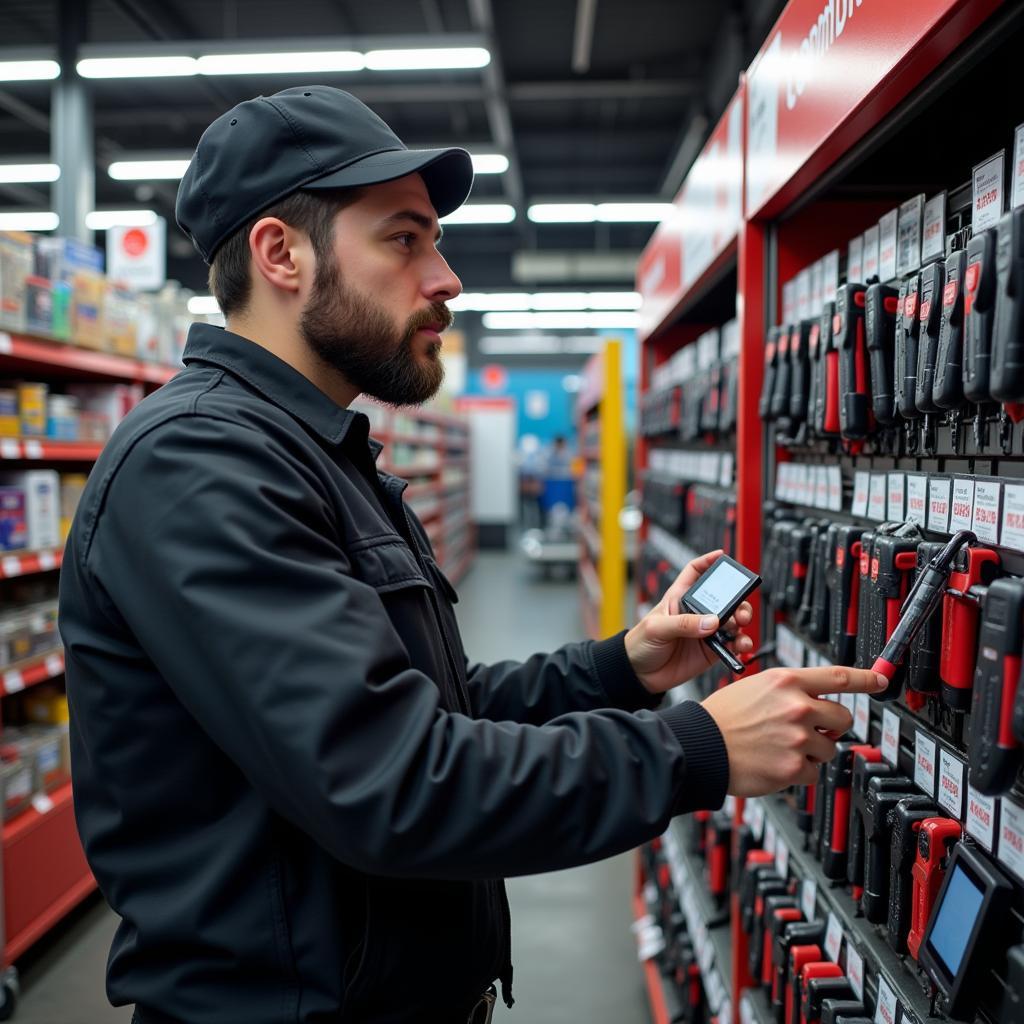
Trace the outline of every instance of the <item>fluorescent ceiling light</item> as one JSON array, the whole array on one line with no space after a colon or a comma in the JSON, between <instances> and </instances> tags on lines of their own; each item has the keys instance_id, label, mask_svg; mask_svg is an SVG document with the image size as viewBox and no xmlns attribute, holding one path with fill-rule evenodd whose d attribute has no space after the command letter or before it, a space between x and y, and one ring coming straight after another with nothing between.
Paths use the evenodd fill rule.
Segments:
<instances>
[{"instance_id":1,"label":"fluorescent ceiling light","mask_svg":"<svg viewBox=\"0 0 1024 1024\"><path fill-rule=\"evenodd\" d=\"M590 223L596 219L596 208L594 204L584 203L546 203L532 205L528 208L527 215L529 220L536 223Z\"/></svg>"},{"instance_id":2,"label":"fluorescent ceiling light","mask_svg":"<svg viewBox=\"0 0 1024 1024\"><path fill-rule=\"evenodd\" d=\"M0 229L5 230L40 231L56 230L59 225L59 216L53 212L39 211L41 212L16 212L0 213Z\"/></svg>"},{"instance_id":3,"label":"fluorescent ceiling light","mask_svg":"<svg viewBox=\"0 0 1024 1024\"><path fill-rule=\"evenodd\" d=\"M0 81L29 81L52 80L60 76L60 65L54 60L25 60L23 61L0 61Z\"/></svg>"},{"instance_id":4,"label":"fluorescent ceiling light","mask_svg":"<svg viewBox=\"0 0 1024 1024\"><path fill-rule=\"evenodd\" d=\"M439 221L443 225L466 224L501 224L513 222L516 214L513 206L505 204L465 204Z\"/></svg>"},{"instance_id":5,"label":"fluorescent ceiling light","mask_svg":"<svg viewBox=\"0 0 1024 1024\"><path fill-rule=\"evenodd\" d=\"M524 292L502 293L472 293L464 292L445 304L453 311L524 311L531 309L530 295Z\"/></svg>"},{"instance_id":6,"label":"fluorescent ceiling light","mask_svg":"<svg viewBox=\"0 0 1024 1024\"><path fill-rule=\"evenodd\" d=\"M51 163L0 164L0 183L21 183L52 182L57 180L60 175L59 165Z\"/></svg>"},{"instance_id":7,"label":"fluorescent ceiling light","mask_svg":"<svg viewBox=\"0 0 1024 1024\"><path fill-rule=\"evenodd\" d=\"M573 311L578 310L585 310L589 308L589 299L586 292L542 292L531 294L531 309L544 311L557 310Z\"/></svg>"},{"instance_id":8,"label":"fluorescent ceiling light","mask_svg":"<svg viewBox=\"0 0 1024 1024\"><path fill-rule=\"evenodd\" d=\"M604 311L600 312L495 312L485 313L482 318L483 327L488 330L535 330L568 329L572 330L593 329L632 329L639 326L639 314L633 311L617 312Z\"/></svg>"},{"instance_id":9,"label":"fluorescent ceiling light","mask_svg":"<svg viewBox=\"0 0 1024 1024\"><path fill-rule=\"evenodd\" d=\"M468 47L462 48L390 49L372 50L365 54L365 65L369 70L382 71L466 69L482 68L490 64L490 52L483 48Z\"/></svg>"},{"instance_id":10,"label":"fluorescent ceiling light","mask_svg":"<svg viewBox=\"0 0 1024 1024\"><path fill-rule=\"evenodd\" d=\"M472 158L473 169L476 174L493 174L507 172L509 165L509 159L503 154L479 154L473 153Z\"/></svg>"},{"instance_id":11,"label":"fluorescent ceiling light","mask_svg":"<svg viewBox=\"0 0 1024 1024\"><path fill-rule=\"evenodd\" d=\"M187 305L189 313L196 315L215 315L221 312L220 308L215 297L211 295L197 295L190 298Z\"/></svg>"},{"instance_id":12,"label":"fluorescent ceiling light","mask_svg":"<svg viewBox=\"0 0 1024 1024\"><path fill-rule=\"evenodd\" d=\"M602 222L660 222L676 209L672 203L642 203L616 202L597 204L597 219Z\"/></svg>"},{"instance_id":13,"label":"fluorescent ceiling light","mask_svg":"<svg viewBox=\"0 0 1024 1024\"><path fill-rule=\"evenodd\" d=\"M78 72L82 77L92 79L163 77L181 77L197 75L197 62L195 58L187 56L154 56L149 57L99 58L88 58L80 60L77 65Z\"/></svg>"},{"instance_id":14,"label":"fluorescent ceiling light","mask_svg":"<svg viewBox=\"0 0 1024 1024\"><path fill-rule=\"evenodd\" d=\"M86 227L91 230L106 230L112 227L129 226L147 226L155 223L157 216L155 211L147 209L136 209L134 210L93 211L86 214Z\"/></svg>"},{"instance_id":15,"label":"fluorescent ceiling light","mask_svg":"<svg viewBox=\"0 0 1024 1024\"><path fill-rule=\"evenodd\" d=\"M521 292L499 293L463 293L446 304L454 311L494 312L499 311L585 311L590 310L607 311L611 310L620 311L636 310L640 307L641 299L639 293L626 291L618 292L552 292L534 293Z\"/></svg>"},{"instance_id":16,"label":"fluorescent ceiling light","mask_svg":"<svg viewBox=\"0 0 1024 1024\"><path fill-rule=\"evenodd\" d=\"M175 160L148 160L116 161L111 163L108 168L108 173L111 178L118 180L156 180L161 179L176 180L182 177L190 161L185 158Z\"/></svg>"},{"instance_id":17,"label":"fluorescent ceiling light","mask_svg":"<svg viewBox=\"0 0 1024 1024\"><path fill-rule=\"evenodd\" d=\"M216 54L200 56L197 62L198 74L207 75L273 74L296 73L351 72L363 70L366 64L363 54L355 51L313 51L309 52L278 52L258 54Z\"/></svg>"},{"instance_id":18,"label":"fluorescent ceiling light","mask_svg":"<svg viewBox=\"0 0 1024 1024\"><path fill-rule=\"evenodd\" d=\"M588 293L589 303L589 308L595 310L604 310L608 309L617 310L635 310L641 308L642 298L639 292L631 291L624 292L594 292Z\"/></svg>"}]
</instances>

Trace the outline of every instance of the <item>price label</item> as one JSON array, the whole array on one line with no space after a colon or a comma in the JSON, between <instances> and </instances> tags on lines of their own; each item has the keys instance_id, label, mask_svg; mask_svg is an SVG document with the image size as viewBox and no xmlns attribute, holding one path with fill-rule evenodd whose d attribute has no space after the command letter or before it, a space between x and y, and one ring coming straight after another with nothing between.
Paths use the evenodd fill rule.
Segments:
<instances>
[{"instance_id":1,"label":"price label","mask_svg":"<svg viewBox=\"0 0 1024 1024\"><path fill-rule=\"evenodd\" d=\"M799 272L796 279L796 297L797 315L798 319L807 319L810 315L810 305L811 285L810 268L806 268Z\"/></svg>"},{"instance_id":2,"label":"price label","mask_svg":"<svg viewBox=\"0 0 1024 1024\"><path fill-rule=\"evenodd\" d=\"M4 577L12 577L22 575L21 561L17 556L5 556L0 562L0 567Z\"/></svg>"},{"instance_id":3,"label":"price label","mask_svg":"<svg viewBox=\"0 0 1024 1024\"><path fill-rule=\"evenodd\" d=\"M936 756L936 742L919 730L915 734L915 784L931 798L935 798Z\"/></svg>"},{"instance_id":4,"label":"price label","mask_svg":"<svg viewBox=\"0 0 1024 1024\"><path fill-rule=\"evenodd\" d=\"M65 664L63 655L54 654L46 657L44 664L49 678L52 678L64 672Z\"/></svg>"},{"instance_id":5,"label":"price label","mask_svg":"<svg viewBox=\"0 0 1024 1024\"><path fill-rule=\"evenodd\" d=\"M949 533L949 518L951 498L952 481L947 477L929 477L928 488L929 499L927 525L928 529L942 533Z\"/></svg>"},{"instance_id":6,"label":"price label","mask_svg":"<svg viewBox=\"0 0 1024 1024\"><path fill-rule=\"evenodd\" d=\"M825 948L827 956L834 962L838 962L842 946L843 938L843 934L841 925L834 913L830 912L828 917L828 921L825 940Z\"/></svg>"},{"instance_id":7,"label":"price label","mask_svg":"<svg viewBox=\"0 0 1024 1024\"><path fill-rule=\"evenodd\" d=\"M43 459L43 448L41 442L34 440L29 440L24 443L25 458L35 460Z\"/></svg>"},{"instance_id":8,"label":"price label","mask_svg":"<svg viewBox=\"0 0 1024 1024\"><path fill-rule=\"evenodd\" d=\"M848 245L847 266L847 279L851 282L861 282L863 278L864 235L859 235L849 241Z\"/></svg>"},{"instance_id":9,"label":"price label","mask_svg":"<svg viewBox=\"0 0 1024 1024\"><path fill-rule=\"evenodd\" d=\"M966 831L973 837L989 852L993 852L997 803L995 798L978 793L972 786L968 785L968 808L966 822Z\"/></svg>"},{"instance_id":10,"label":"price label","mask_svg":"<svg viewBox=\"0 0 1024 1024\"><path fill-rule=\"evenodd\" d=\"M1024 123L1016 128L1015 133L1014 152L1012 176L1011 208L1015 209L1019 206L1024 204Z\"/></svg>"},{"instance_id":11,"label":"price label","mask_svg":"<svg viewBox=\"0 0 1024 1024\"><path fill-rule=\"evenodd\" d=\"M900 718L894 711L887 709L883 711L882 725L883 727L882 736L881 751L883 759L894 767L898 764L900 729Z\"/></svg>"},{"instance_id":12,"label":"price label","mask_svg":"<svg viewBox=\"0 0 1024 1024\"><path fill-rule=\"evenodd\" d=\"M972 233L976 235L986 229L996 226L1002 214L1004 206L1003 182L1005 158L1005 151L1001 150L985 161L974 167L972 181L973 206L972 211Z\"/></svg>"},{"instance_id":13,"label":"price label","mask_svg":"<svg viewBox=\"0 0 1024 1024\"><path fill-rule=\"evenodd\" d=\"M10 438L0 439L0 456L4 459L18 459L21 455L21 449L18 441Z\"/></svg>"},{"instance_id":14,"label":"price label","mask_svg":"<svg viewBox=\"0 0 1024 1024\"><path fill-rule=\"evenodd\" d=\"M980 541L993 544L1000 544L1000 498L1003 489L1001 483L990 481L977 481L975 488L973 529Z\"/></svg>"},{"instance_id":15,"label":"price label","mask_svg":"<svg viewBox=\"0 0 1024 1024\"><path fill-rule=\"evenodd\" d=\"M740 1006L740 1018L741 1024L758 1024L755 1015L749 996L745 994L741 997Z\"/></svg>"},{"instance_id":16,"label":"price label","mask_svg":"<svg viewBox=\"0 0 1024 1024\"><path fill-rule=\"evenodd\" d=\"M1004 496L1004 503L1002 521L1002 542L1004 546L1020 551L1024 551L1024 485L1014 485L1008 484L1003 488Z\"/></svg>"},{"instance_id":17,"label":"price label","mask_svg":"<svg viewBox=\"0 0 1024 1024\"><path fill-rule=\"evenodd\" d=\"M839 285L839 264L840 254L837 248L826 254L822 261L822 303L833 300ZM821 312L820 308L817 312Z\"/></svg>"},{"instance_id":18,"label":"price label","mask_svg":"<svg viewBox=\"0 0 1024 1024\"><path fill-rule=\"evenodd\" d=\"M52 799L46 794L40 793L33 796L32 801L33 808L41 815L45 815L52 811L54 806Z\"/></svg>"},{"instance_id":19,"label":"price label","mask_svg":"<svg viewBox=\"0 0 1024 1024\"><path fill-rule=\"evenodd\" d=\"M899 1004L894 992L884 977L878 976L878 990L876 1007L874 1019L874 1024L897 1024Z\"/></svg>"},{"instance_id":20,"label":"price label","mask_svg":"<svg viewBox=\"0 0 1024 1024\"><path fill-rule=\"evenodd\" d=\"M887 504L887 479L886 474L875 473L870 475L869 484L868 517L876 522L884 522L886 518Z\"/></svg>"},{"instance_id":21,"label":"price label","mask_svg":"<svg viewBox=\"0 0 1024 1024\"><path fill-rule=\"evenodd\" d=\"M907 522L916 522L923 527L925 523L928 504L927 500L928 488L928 480L926 476L914 474L908 474L906 481L907 506L905 518Z\"/></svg>"},{"instance_id":22,"label":"price label","mask_svg":"<svg viewBox=\"0 0 1024 1024\"><path fill-rule=\"evenodd\" d=\"M855 737L863 742L867 742L869 737L870 721L870 697L866 694L856 694L855 700L853 733Z\"/></svg>"},{"instance_id":23,"label":"price label","mask_svg":"<svg viewBox=\"0 0 1024 1024\"><path fill-rule=\"evenodd\" d=\"M721 1003L717 1016L720 1024L732 1024L732 1006L731 1002L728 998L724 998Z\"/></svg>"},{"instance_id":24,"label":"price label","mask_svg":"<svg viewBox=\"0 0 1024 1024\"><path fill-rule=\"evenodd\" d=\"M795 292L796 284L795 279L784 283L782 291L783 293L783 321L787 324L791 323L794 319L796 310L795 305Z\"/></svg>"},{"instance_id":25,"label":"price label","mask_svg":"<svg viewBox=\"0 0 1024 1024\"><path fill-rule=\"evenodd\" d=\"M959 821L963 815L964 783L964 763L948 751L943 749L940 753L940 771L938 795L938 803L955 818Z\"/></svg>"},{"instance_id":26,"label":"price label","mask_svg":"<svg viewBox=\"0 0 1024 1024\"><path fill-rule=\"evenodd\" d=\"M873 278L877 278L879 267L879 239L880 235L879 226L875 225L864 232L863 239L862 281L866 282Z\"/></svg>"},{"instance_id":27,"label":"price label","mask_svg":"<svg viewBox=\"0 0 1024 1024\"><path fill-rule=\"evenodd\" d=\"M919 268L921 263L921 243L922 219L926 196L920 194L902 204L898 212L898 232L896 266L896 274L901 276Z\"/></svg>"},{"instance_id":28,"label":"price label","mask_svg":"<svg viewBox=\"0 0 1024 1024\"><path fill-rule=\"evenodd\" d=\"M858 999L863 1000L864 990L864 962L862 957L852 944L848 942L846 958L846 975Z\"/></svg>"},{"instance_id":29,"label":"price label","mask_svg":"<svg viewBox=\"0 0 1024 1024\"><path fill-rule=\"evenodd\" d=\"M765 825L763 848L774 856L776 852L777 832L776 828L773 822L767 821Z\"/></svg>"},{"instance_id":30,"label":"price label","mask_svg":"<svg viewBox=\"0 0 1024 1024\"><path fill-rule=\"evenodd\" d=\"M999 846L997 856L1000 861L1009 868L1020 878L1024 879L1024 809L1008 799L1002 799L1001 804Z\"/></svg>"},{"instance_id":31,"label":"price label","mask_svg":"<svg viewBox=\"0 0 1024 1024\"><path fill-rule=\"evenodd\" d=\"M815 469L815 493L814 504L816 508L824 509L828 509L829 505L829 480L828 467L824 466L817 466Z\"/></svg>"},{"instance_id":32,"label":"price label","mask_svg":"<svg viewBox=\"0 0 1024 1024\"><path fill-rule=\"evenodd\" d=\"M763 807L758 799L751 799L747 801L746 808L750 813L750 818L747 823L751 826L755 838L760 841L764 833L765 823L764 811Z\"/></svg>"},{"instance_id":33,"label":"price label","mask_svg":"<svg viewBox=\"0 0 1024 1024\"><path fill-rule=\"evenodd\" d=\"M25 684L20 670L9 670L3 673L3 688L5 693L10 694L19 692L25 688Z\"/></svg>"},{"instance_id":34,"label":"price label","mask_svg":"<svg viewBox=\"0 0 1024 1024\"><path fill-rule=\"evenodd\" d=\"M968 530L972 528L973 518L975 482L973 478L957 477L953 481L952 501L950 515L949 532L953 533L963 530Z\"/></svg>"},{"instance_id":35,"label":"price label","mask_svg":"<svg viewBox=\"0 0 1024 1024\"><path fill-rule=\"evenodd\" d=\"M924 262L944 255L945 248L946 192L941 192L925 204L923 216L923 227L921 259Z\"/></svg>"},{"instance_id":36,"label":"price label","mask_svg":"<svg viewBox=\"0 0 1024 1024\"><path fill-rule=\"evenodd\" d=\"M899 210L895 208L879 220L879 242L878 275L880 281L888 281L896 276L897 242L897 234Z\"/></svg>"},{"instance_id":37,"label":"price label","mask_svg":"<svg viewBox=\"0 0 1024 1024\"><path fill-rule=\"evenodd\" d=\"M828 495L828 509L832 511L841 511L842 507L842 474L839 466L828 466L828 473L829 488Z\"/></svg>"},{"instance_id":38,"label":"price label","mask_svg":"<svg viewBox=\"0 0 1024 1024\"><path fill-rule=\"evenodd\" d=\"M723 810L730 818L734 818L736 811L736 797L730 795L725 798L723 805Z\"/></svg>"},{"instance_id":39,"label":"price label","mask_svg":"<svg viewBox=\"0 0 1024 1024\"><path fill-rule=\"evenodd\" d=\"M888 521L900 522L904 521L905 509L905 473L888 473L887 517Z\"/></svg>"},{"instance_id":40,"label":"price label","mask_svg":"<svg viewBox=\"0 0 1024 1024\"><path fill-rule=\"evenodd\" d=\"M851 716L855 716L856 700L856 694L845 694L838 695L838 702L850 712Z\"/></svg>"},{"instance_id":41,"label":"price label","mask_svg":"<svg viewBox=\"0 0 1024 1024\"><path fill-rule=\"evenodd\" d=\"M0 353L7 355L11 354L13 350L13 340L8 332L0 332Z\"/></svg>"},{"instance_id":42,"label":"price label","mask_svg":"<svg viewBox=\"0 0 1024 1024\"><path fill-rule=\"evenodd\" d=\"M817 318L821 314L823 302L823 279L824 273L823 258L811 265L811 288L809 316Z\"/></svg>"},{"instance_id":43,"label":"price label","mask_svg":"<svg viewBox=\"0 0 1024 1024\"><path fill-rule=\"evenodd\" d=\"M851 513L855 516L865 516L867 512L867 506L869 494L869 474L865 471L856 471L854 481L854 492Z\"/></svg>"},{"instance_id":44,"label":"price label","mask_svg":"<svg viewBox=\"0 0 1024 1024\"><path fill-rule=\"evenodd\" d=\"M780 875L784 881L788 879L789 853L789 849L787 845L781 838L777 838L776 842L775 851L776 866Z\"/></svg>"},{"instance_id":45,"label":"price label","mask_svg":"<svg viewBox=\"0 0 1024 1024\"><path fill-rule=\"evenodd\" d=\"M55 552L51 551L44 551L39 554L39 562L40 566L43 571L49 571L57 567L57 556Z\"/></svg>"},{"instance_id":46,"label":"price label","mask_svg":"<svg viewBox=\"0 0 1024 1024\"><path fill-rule=\"evenodd\" d=\"M805 917L809 921L813 921L816 907L816 881L812 879L804 879L801 886L800 905Z\"/></svg>"},{"instance_id":47,"label":"price label","mask_svg":"<svg viewBox=\"0 0 1024 1024\"><path fill-rule=\"evenodd\" d=\"M733 479L734 457L732 453L727 453L722 456L719 483L720 486L725 487L731 486Z\"/></svg>"}]
</instances>

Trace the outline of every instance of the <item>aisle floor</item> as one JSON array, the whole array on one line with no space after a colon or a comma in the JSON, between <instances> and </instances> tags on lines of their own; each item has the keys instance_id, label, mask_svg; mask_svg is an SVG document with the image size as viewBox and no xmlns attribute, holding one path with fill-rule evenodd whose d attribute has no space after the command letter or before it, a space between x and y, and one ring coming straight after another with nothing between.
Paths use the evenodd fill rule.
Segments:
<instances>
[{"instance_id":1,"label":"aisle floor","mask_svg":"<svg viewBox=\"0 0 1024 1024\"><path fill-rule=\"evenodd\" d=\"M646 1024L650 1020L633 938L630 931L632 856L625 855L593 865L547 875L514 879L508 884L512 910L516 1006L511 1013L500 1006L495 1020L526 1024ZM582 636L576 581L542 580L513 553L483 553L460 586L459 620L470 659L481 661L520 658ZM97 896L22 961L22 998L14 1019L15 1024L113 1024L130 1021L130 1009L109 1007L104 994L104 967L117 918Z\"/></svg>"}]
</instances>

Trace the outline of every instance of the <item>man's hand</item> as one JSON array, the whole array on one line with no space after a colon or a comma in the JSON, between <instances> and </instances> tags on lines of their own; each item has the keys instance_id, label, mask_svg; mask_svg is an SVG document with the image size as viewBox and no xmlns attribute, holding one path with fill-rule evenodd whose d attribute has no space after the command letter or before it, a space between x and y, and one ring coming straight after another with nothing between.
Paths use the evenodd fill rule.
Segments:
<instances>
[{"instance_id":1,"label":"man's hand","mask_svg":"<svg viewBox=\"0 0 1024 1024\"><path fill-rule=\"evenodd\" d=\"M835 738L852 728L851 713L840 704L820 699L826 693L878 693L888 685L887 679L871 671L836 666L816 669L772 669L717 690L701 703L718 724L727 748L730 776L728 792L736 796L758 796L776 792L792 785L813 785L817 780L819 764L831 760L836 751Z\"/></svg>"},{"instance_id":2,"label":"man's hand","mask_svg":"<svg viewBox=\"0 0 1024 1024\"><path fill-rule=\"evenodd\" d=\"M645 687L653 693L661 693L692 678L718 662L716 655L700 640L719 630L719 619L712 615L679 614L679 603L682 596L723 552L719 550L704 555L692 561L685 567L657 605L626 634L625 646L632 668ZM750 604L744 601L737 609L735 615L724 624L725 631L736 635L736 639L728 645L737 654L753 650L752 638L738 633L738 629L749 624L753 615Z\"/></svg>"}]
</instances>

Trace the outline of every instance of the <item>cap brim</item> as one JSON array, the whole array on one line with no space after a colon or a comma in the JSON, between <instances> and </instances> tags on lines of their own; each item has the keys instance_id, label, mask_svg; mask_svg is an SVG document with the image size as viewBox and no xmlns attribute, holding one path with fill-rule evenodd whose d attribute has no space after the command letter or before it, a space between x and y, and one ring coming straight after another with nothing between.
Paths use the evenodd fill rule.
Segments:
<instances>
[{"instance_id":1,"label":"cap brim","mask_svg":"<svg viewBox=\"0 0 1024 1024\"><path fill-rule=\"evenodd\" d=\"M415 173L421 174L438 217L445 217L465 202L471 190L474 176L470 154L462 148L427 150L392 150L375 153L336 171L303 185L302 190L357 187L387 182Z\"/></svg>"}]
</instances>

